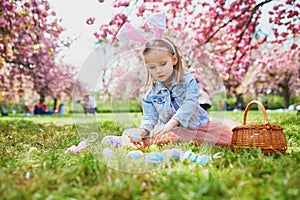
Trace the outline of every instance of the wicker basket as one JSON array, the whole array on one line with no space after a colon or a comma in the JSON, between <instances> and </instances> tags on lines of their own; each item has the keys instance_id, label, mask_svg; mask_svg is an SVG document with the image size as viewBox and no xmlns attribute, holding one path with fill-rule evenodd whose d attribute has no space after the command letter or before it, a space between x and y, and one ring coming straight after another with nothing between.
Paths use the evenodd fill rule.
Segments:
<instances>
[{"instance_id":1,"label":"wicker basket","mask_svg":"<svg viewBox=\"0 0 300 200\"><path fill-rule=\"evenodd\" d=\"M232 129L233 133L232 140L232 144L231 142L232 147L239 147L248 149L253 147L260 148L264 154L271 154L284 153L287 148L287 144L285 136L283 132L283 128L281 126L271 125L270 124L267 117L266 111L262 103L258 101L254 100L249 103L246 108L244 112L244 124L240 126L235 127ZM264 116L265 124L246 125L247 114L250 108L254 104L258 104Z\"/></svg>"}]
</instances>

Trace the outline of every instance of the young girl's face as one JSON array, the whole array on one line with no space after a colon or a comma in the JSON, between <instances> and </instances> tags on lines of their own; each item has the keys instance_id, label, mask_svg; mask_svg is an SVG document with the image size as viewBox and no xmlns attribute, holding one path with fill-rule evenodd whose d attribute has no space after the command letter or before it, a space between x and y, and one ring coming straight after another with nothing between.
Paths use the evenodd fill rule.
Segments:
<instances>
[{"instance_id":1,"label":"young girl's face","mask_svg":"<svg viewBox=\"0 0 300 200\"><path fill-rule=\"evenodd\" d=\"M178 62L177 57L176 55L172 55L169 51L165 50L156 49L152 50L151 50L144 55L144 61L146 66L154 80L161 81L159 82L164 82L168 80L172 76L173 72L173 66Z\"/></svg>"}]
</instances>

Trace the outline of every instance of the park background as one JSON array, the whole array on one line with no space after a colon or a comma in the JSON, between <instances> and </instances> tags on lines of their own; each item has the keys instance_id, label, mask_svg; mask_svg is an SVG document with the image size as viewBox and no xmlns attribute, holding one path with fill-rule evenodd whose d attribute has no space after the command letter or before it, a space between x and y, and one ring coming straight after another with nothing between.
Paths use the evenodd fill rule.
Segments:
<instances>
[{"instance_id":1,"label":"park background","mask_svg":"<svg viewBox=\"0 0 300 200\"><path fill-rule=\"evenodd\" d=\"M64 1L26 0L9 1L1 0L0 29L0 47L1 51L0 64L0 107L8 109L8 116L0 117L1 171L0 199L141 199L183 199L200 198L217 199L295 199L300 195L299 184L299 142L299 118L295 109L300 101L300 66L299 61L300 5L299 1L287 0L237 1L189 1L137 0L133 1L117 0L110 1L96 0L68 2ZM159 170L134 174L114 169L104 164L88 151L73 155L64 155L64 151L69 147L80 142L82 138L80 128L90 131L95 123L101 128L101 135L120 135L125 128L138 125L141 116L140 97L143 78L141 71L142 64L138 55L140 43L129 43L127 55L136 55L126 61L120 51L121 46L114 36L125 22L129 21L150 38L153 30L143 22L150 14L164 10L167 17L167 28L164 35L172 39L183 51L192 73L204 79L212 95L213 107L209 110L210 116L221 116L242 122L243 108L250 100L258 99L265 103L271 124L283 125L288 145L288 149L285 155L265 156L257 149L232 151L231 149L207 146L196 148L191 145L186 147L198 153L212 154L220 151L225 154L222 158L204 166L189 162L174 162L159 166ZM36 116L26 117L22 116L27 106L37 104L41 98L45 98L48 108L55 110L58 104L64 103L68 111L62 116L58 115ZM76 103L86 91L97 98L99 114L96 119L92 116L83 118L82 107ZM261 111L254 106L249 114L248 123L262 123L263 119ZM242 97L244 103L243 107L234 107L237 97ZM130 123L119 117L128 112ZM225 101L229 104L234 112L225 109ZM144 151L148 152L160 150L155 146ZM64 16L70 9L75 13L68 17ZM112 57L114 62L109 62Z\"/></svg>"},{"instance_id":2,"label":"park background","mask_svg":"<svg viewBox=\"0 0 300 200\"><path fill-rule=\"evenodd\" d=\"M104 1L74 2L72 11L66 11L64 1L53 0L48 2L30 1L2 2L2 22L1 68L1 88L0 103L2 107L7 107L10 112L16 111L21 113L23 107L37 104L39 100L45 98L49 108L55 110L61 102L66 104L71 112L76 111L71 102L81 97L83 93L89 92L99 100L99 109L107 110L112 100L130 101L130 105L139 103L143 77L140 73L143 64L137 55L132 59L124 59L118 55L120 49L115 36L122 24L128 21L145 33L151 36L151 28L144 23L144 19L154 12L164 11L167 16L167 29L164 36L171 38L182 50L189 66L189 70L205 82L213 98L214 103L213 110L219 110L225 108L226 101L233 110L237 97L242 97L246 105L251 99L258 99L264 102L268 102L268 108L273 109L287 108L291 105L298 105L299 98L299 1L252 1L248 3L237 1L214 1L208 2L176 1ZM133 49L140 45L133 42L129 44ZM109 63L110 57L116 57L117 61ZM132 107L124 109L133 111ZM138 54L138 50L131 52ZM219 106L222 102L223 108Z\"/></svg>"}]
</instances>

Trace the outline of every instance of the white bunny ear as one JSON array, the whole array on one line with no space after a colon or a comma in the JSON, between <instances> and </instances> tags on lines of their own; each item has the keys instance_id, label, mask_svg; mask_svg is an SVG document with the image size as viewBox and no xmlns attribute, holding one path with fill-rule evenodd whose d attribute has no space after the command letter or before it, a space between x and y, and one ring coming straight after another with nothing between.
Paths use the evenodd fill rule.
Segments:
<instances>
[{"instance_id":1,"label":"white bunny ear","mask_svg":"<svg viewBox=\"0 0 300 200\"><path fill-rule=\"evenodd\" d=\"M133 26L129 23L127 22L123 24L123 25L118 32L116 36L119 41L125 43L129 43L129 40L138 41L138 42L147 43L147 41L141 33ZM166 28L166 17L164 12L159 12L161 13L155 13L148 17L146 21L146 23L148 23L154 28L157 40L158 39L162 39L163 32Z\"/></svg>"},{"instance_id":2,"label":"white bunny ear","mask_svg":"<svg viewBox=\"0 0 300 200\"><path fill-rule=\"evenodd\" d=\"M160 13L155 13L150 16L146 19L146 23L149 23L154 29L156 34L156 38L159 39L161 39L163 34L163 32L166 28L166 17L164 12L158 12Z\"/></svg>"},{"instance_id":3,"label":"white bunny ear","mask_svg":"<svg viewBox=\"0 0 300 200\"><path fill-rule=\"evenodd\" d=\"M155 26L161 29L166 29L166 17L164 12L158 12L160 13L155 13L149 16L146 20L146 22L153 26Z\"/></svg>"},{"instance_id":4,"label":"white bunny ear","mask_svg":"<svg viewBox=\"0 0 300 200\"><path fill-rule=\"evenodd\" d=\"M131 40L136 41L144 43L148 42L147 41L143 36L141 33L139 33L137 29L133 27L130 23L127 22L123 24L123 25L118 32L116 36L119 41L124 43L128 43L130 39Z\"/></svg>"},{"instance_id":5,"label":"white bunny ear","mask_svg":"<svg viewBox=\"0 0 300 200\"><path fill-rule=\"evenodd\" d=\"M126 29L127 23L126 21L119 30L116 36L116 37L119 41L123 43L127 43L129 42Z\"/></svg>"}]
</instances>

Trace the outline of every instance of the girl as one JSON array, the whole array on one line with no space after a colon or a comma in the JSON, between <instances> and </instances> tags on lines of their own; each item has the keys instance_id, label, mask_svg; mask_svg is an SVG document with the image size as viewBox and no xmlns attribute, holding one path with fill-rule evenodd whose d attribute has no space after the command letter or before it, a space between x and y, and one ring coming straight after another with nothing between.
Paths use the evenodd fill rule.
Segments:
<instances>
[{"instance_id":1,"label":"girl","mask_svg":"<svg viewBox=\"0 0 300 200\"><path fill-rule=\"evenodd\" d=\"M207 142L222 146L230 145L232 133L231 129L234 124L230 127L229 124L223 125L222 121L210 121L207 113L198 103L199 92L197 84L193 75L184 70L184 61L178 48L168 39L162 38L147 42L142 53L143 58L147 73L147 79L145 85L148 89L142 101L143 113L141 124L139 128L128 129L122 134L122 138L114 136L108 136L104 138L104 142L116 145L138 147L136 146L145 147L154 144L163 144L171 142L176 143L181 142L192 142L198 145L203 142Z\"/></svg>"}]
</instances>

